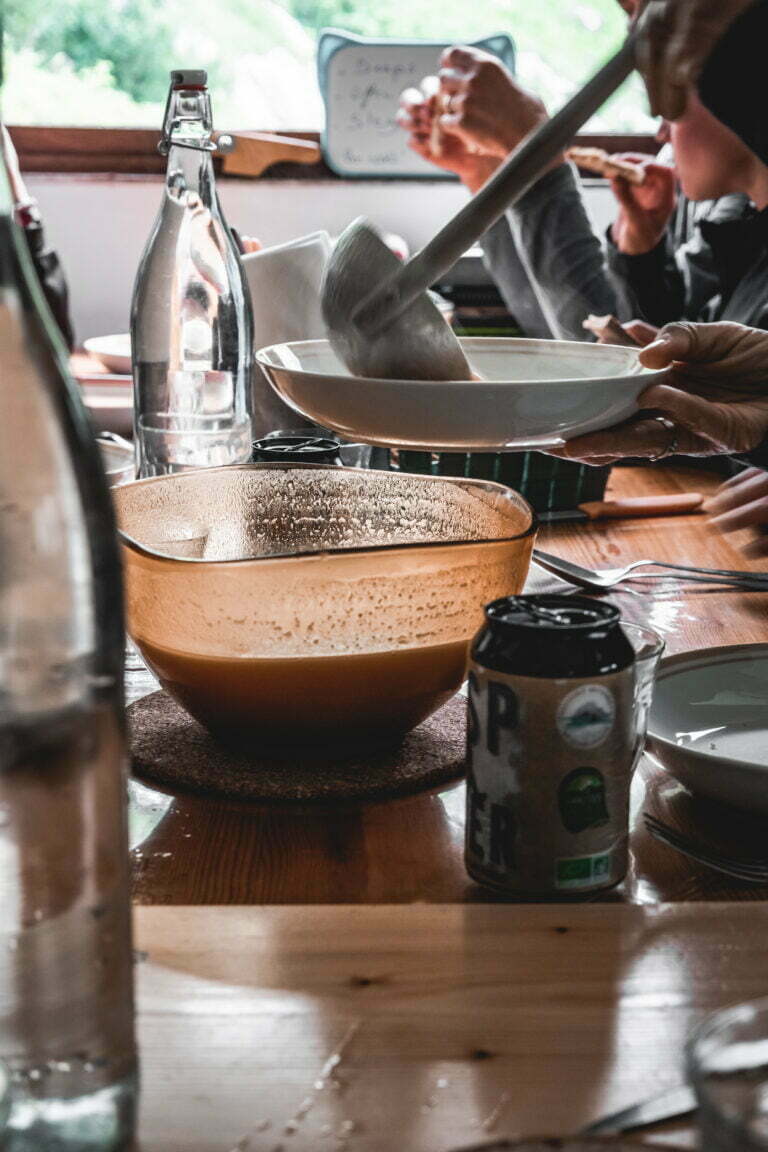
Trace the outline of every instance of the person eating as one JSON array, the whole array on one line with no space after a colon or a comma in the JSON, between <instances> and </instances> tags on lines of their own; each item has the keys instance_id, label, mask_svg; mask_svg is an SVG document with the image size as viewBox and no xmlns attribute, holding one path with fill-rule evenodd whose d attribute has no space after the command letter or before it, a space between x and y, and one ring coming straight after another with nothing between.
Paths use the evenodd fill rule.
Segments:
<instances>
[{"instance_id":1,"label":"person eating","mask_svg":"<svg viewBox=\"0 0 768 1152\"><path fill-rule=\"evenodd\" d=\"M592 228L572 166L562 156L483 238L486 262L508 306L529 335L585 339L584 322L590 314L618 316L624 322L637 319L651 326L642 338L652 337L654 328L676 319L732 320L768 329L768 166L692 94L683 113L669 128L676 169L646 156L617 157L640 171L639 183L615 174L611 180L619 212L603 244ZM459 175L471 192L476 192L515 146L548 115L540 99L525 90L496 58L478 49L454 47L443 53L439 90L427 96L412 89L402 97L399 122L409 133L409 145L423 157Z\"/></svg>"}]
</instances>

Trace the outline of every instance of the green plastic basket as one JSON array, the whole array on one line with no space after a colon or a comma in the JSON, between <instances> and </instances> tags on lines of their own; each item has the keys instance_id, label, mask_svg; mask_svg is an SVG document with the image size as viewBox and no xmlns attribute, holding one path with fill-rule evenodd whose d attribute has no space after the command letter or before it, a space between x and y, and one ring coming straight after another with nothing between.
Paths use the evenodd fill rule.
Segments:
<instances>
[{"instance_id":1,"label":"green plastic basket","mask_svg":"<svg viewBox=\"0 0 768 1152\"><path fill-rule=\"evenodd\" d=\"M610 467L593 467L536 452L482 453L434 453L400 450L393 465L405 472L492 480L506 485L518 491L532 506L539 515L551 512L572 511L581 503L604 498Z\"/></svg>"}]
</instances>

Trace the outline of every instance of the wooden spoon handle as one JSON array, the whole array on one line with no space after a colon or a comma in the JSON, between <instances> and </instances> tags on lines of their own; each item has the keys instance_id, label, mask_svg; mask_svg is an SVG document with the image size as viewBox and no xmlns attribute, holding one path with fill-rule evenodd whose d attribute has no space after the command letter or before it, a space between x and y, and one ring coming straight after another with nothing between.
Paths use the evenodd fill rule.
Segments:
<instances>
[{"instance_id":1,"label":"wooden spoon handle","mask_svg":"<svg viewBox=\"0 0 768 1152\"><path fill-rule=\"evenodd\" d=\"M624 517L649 517L691 513L700 510L704 500L703 494L698 493L681 493L667 495L634 497L629 497L613 501L599 501L582 503L578 507L591 519L619 518Z\"/></svg>"}]
</instances>

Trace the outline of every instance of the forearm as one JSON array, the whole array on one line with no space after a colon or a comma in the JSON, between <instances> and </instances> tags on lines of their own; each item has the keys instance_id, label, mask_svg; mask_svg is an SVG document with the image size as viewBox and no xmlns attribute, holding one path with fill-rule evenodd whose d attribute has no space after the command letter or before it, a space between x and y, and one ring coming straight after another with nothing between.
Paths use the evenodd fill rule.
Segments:
<instances>
[{"instance_id":1,"label":"forearm","mask_svg":"<svg viewBox=\"0 0 768 1152\"><path fill-rule=\"evenodd\" d=\"M589 220L575 174L570 166L564 164L544 175L507 214L513 239L553 334L561 338L585 340L583 321L590 314L616 314L623 320L621 302L608 273L602 245Z\"/></svg>"}]
</instances>

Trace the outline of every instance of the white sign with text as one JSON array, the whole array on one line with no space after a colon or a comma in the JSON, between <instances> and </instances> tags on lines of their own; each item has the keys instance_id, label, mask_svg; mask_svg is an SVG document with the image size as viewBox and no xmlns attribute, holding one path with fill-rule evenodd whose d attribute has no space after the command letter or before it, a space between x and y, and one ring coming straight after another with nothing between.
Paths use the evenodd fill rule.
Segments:
<instances>
[{"instance_id":1,"label":"white sign with text","mask_svg":"<svg viewBox=\"0 0 768 1152\"><path fill-rule=\"evenodd\" d=\"M325 106L326 120L322 143L326 163L338 174L346 177L413 178L437 178L443 174L408 148L406 132L396 124L399 97L404 89L418 86L425 76L436 74L442 52L448 44L444 42L367 39L334 30L326 30L321 33L318 46L318 75ZM509 35L501 34L473 43L499 57L514 72L514 45Z\"/></svg>"}]
</instances>

